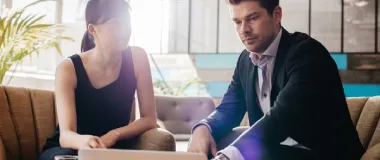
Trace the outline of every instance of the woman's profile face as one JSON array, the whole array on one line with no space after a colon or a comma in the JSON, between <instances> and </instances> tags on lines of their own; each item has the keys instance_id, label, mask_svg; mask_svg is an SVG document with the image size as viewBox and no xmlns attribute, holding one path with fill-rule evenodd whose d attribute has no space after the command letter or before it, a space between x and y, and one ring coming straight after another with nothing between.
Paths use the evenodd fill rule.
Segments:
<instances>
[{"instance_id":1,"label":"woman's profile face","mask_svg":"<svg viewBox=\"0 0 380 160\"><path fill-rule=\"evenodd\" d=\"M102 24L94 25L95 34L94 36L96 45L100 45L102 48L106 48L111 50L117 52L125 50L128 46L130 40L131 32L131 25L130 21L129 16L120 16L123 17L128 17L126 18L112 18Z\"/></svg>"}]
</instances>

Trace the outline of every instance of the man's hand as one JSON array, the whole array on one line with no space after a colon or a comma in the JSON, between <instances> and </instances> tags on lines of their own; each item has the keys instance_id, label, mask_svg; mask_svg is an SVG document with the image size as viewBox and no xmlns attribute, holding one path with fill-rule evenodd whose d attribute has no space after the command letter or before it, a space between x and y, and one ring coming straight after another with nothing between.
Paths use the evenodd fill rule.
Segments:
<instances>
[{"instance_id":1,"label":"man's hand","mask_svg":"<svg viewBox=\"0 0 380 160\"><path fill-rule=\"evenodd\" d=\"M205 154L207 156L209 152L210 148L213 156L215 156L217 151L216 146L215 140L214 139L210 133L209 129L204 125L200 125L195 129L190 141L189 147L188 148L188 152L201 153Z\"/></svg>"},{"instance_id":2,"label":"man's hand","mask_svg":"<svg viewBox=\"0 0 380 160\"><path fill-rule=\"evenodd\" d=\"M111 130L113 131L110 131L106 134L99 138L101 139L101 140L104 144L106 148L109 148L113 146L118 140L120 133L117 132L117 131Z\"/></svg>"}]
</instances>

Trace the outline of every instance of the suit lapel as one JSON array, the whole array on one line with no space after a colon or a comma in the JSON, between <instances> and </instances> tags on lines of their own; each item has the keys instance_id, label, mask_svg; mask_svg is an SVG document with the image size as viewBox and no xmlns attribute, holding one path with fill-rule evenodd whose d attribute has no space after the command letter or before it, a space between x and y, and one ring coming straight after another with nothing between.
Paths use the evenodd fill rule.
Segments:
<instances>
[{"instance_id":1,"label":"suit lapel","mask_svg":"<svg viewBox=\"0 0 380 160\"><path fill-rule=\"evenodd\" d=\"M288 31L283 28L282 29L282 33L280 42L276 57L272 75L271 85L272 87L271 94L270 105L272 108L274 100L278 93L274 93L275 90L272 88L276 87L276 83L278 76L278 72L281 68L285 58L286 53L288 49L289 39L290 35ZM283 78L282 76L281 78Z\"/></svg>"}]
</instances>

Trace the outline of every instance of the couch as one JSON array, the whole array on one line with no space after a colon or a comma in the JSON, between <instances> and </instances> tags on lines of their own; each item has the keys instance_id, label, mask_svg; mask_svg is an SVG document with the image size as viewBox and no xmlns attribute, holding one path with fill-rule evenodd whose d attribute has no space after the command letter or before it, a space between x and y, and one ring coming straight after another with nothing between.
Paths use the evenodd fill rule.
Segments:
<instances>
[{"instance_id":1,"label":"couch","mask_svg":"<svg viewBox=\"0 0 380 160\"><path fill-rule=\"evenodd\" d=\"M187 141L190 139L191 131L192 127L201 120L205 118L215 110L215 105L212 98L208 97L191 97L159 96L155 96L156 101L157 115L158 122L161 128L165 129L172 133L177 141Z\"/></svg>"},{"instance_id":2,"label":"couch","mask_svg":"<svg viewBox=\"0 0 380 160\"><path fill-rule=\"evenodd\" d=\"M157 117L158 121L160 127L165 129L174 134L174 137L176 141L176 151L187 151L188 143L190 139L191 135L191 130L194 125L211 114L220 103L220 99L214 99L210 97L192 97L170 96L156 96ZM248 125L247 114L246 114L240 125L244 126Z\"/></svg>"},{"instance_id":3,"label":"couch","mask_svg":"<svg viewBox=\"0 0 380 160\"><path fill-rule=\"evenodd\" d=\"M4 86L0 86L0 160L6 160L36 159L44 144L47 138L51 136L57 124L57 118L55 108L54 92L50 91L20 88ZM136 138L137 143L134 145L134 149L146 150L175 151L175 141L173 135L169 132L161 128L157 128L148 131ZM131 117L131 121L134 121L136 116L132 113Z\"/></svg>"},{"instance_id":4,"label":"couch","mask_svg":"<svg viewBox=\"0 0 380 160\"><path fill-rule=\"evenodd\" d=\"M155 96L156 102L158 123L161 128L164 128L172 133L177 140L189 140L191 132L192 127L196 124L203 119L207 117L214 111L216 107L220 102L210 97L191 97L169 96ZM246 114L240 125L244 126L248 125L247 114Z\"/></svg>"},{"instance_id":5,"label":"couch","mask_svg":"<svg viewBox=\"0 0 380 160\"><path fill-rule=\"evenodd\" d=\"M155 96L156 101L157 115L158 123L160 127L165 129L172 133L176 141L176 151L187 151L188 143L191 136L191 131L192 127L202 119L207 117L211 113L215 110L215 105L213 99L209 97L191 97L169 96Z\"/></svg>"},{"instance_id":6,"label":"couch","mask_svg":"<svg viewBox=\"0 0 380 160\"><path fill-rule=\"evenodd\" d=\"M363 155L362 160L380 160L380 96L376 96L374 97L357 97L347 98L348 107L350 112L352 122L356 127L360 139L362 144L366 150L365 154ZM218 151L224 148L230 144L234 140L248 128L248 126L239 126L241 127L234 128L232 132L222 139L217 145Z\"/></svg>"}]
</instances>

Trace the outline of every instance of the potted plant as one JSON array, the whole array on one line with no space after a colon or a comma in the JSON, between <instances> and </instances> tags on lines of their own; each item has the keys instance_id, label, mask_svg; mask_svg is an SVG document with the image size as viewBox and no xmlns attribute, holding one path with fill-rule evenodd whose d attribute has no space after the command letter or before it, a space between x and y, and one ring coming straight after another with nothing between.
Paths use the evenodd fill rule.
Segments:
<instances>
[{"instance_id":1,"label":"potted plant","mask_svg":"<svg viewBox=\"0 0 380 160\"><path fill-rule=\"evenodd\" d=\"M65 28L61 25L57 24L51 24L41 23L41 19L42 21L46 15L40 15L33 13L26 14L28 13L24 12L29 8L38 4L43 3L47 1L53 1L51 0L38 0L34 2L19 9L11 11L4 10L0 18L0 84L2 84L6 73L12 66L21 63L24 58L33 54L37 54L38 57L40 51L45 49L54 48L57 50L58 54L62 55L59 42L62 40L68 40L73 41L73 39L69 37L61 36L61 35Z\"/></svg>"}]
</instances>

